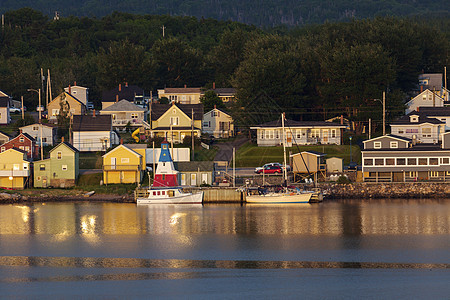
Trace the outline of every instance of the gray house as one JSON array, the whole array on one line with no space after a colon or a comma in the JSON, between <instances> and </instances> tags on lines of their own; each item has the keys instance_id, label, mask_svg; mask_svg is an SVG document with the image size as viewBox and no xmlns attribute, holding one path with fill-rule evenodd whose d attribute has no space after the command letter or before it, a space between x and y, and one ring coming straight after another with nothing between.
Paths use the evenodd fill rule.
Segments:
<instances>
[{"instance_id":1,"label":"gray house","mask_svg":"<svg viewBox=\"0 0 450 300\"><path fill-rule=\"evenodd\" d=\"M450 132L442 135L442 143L436 144L415 144L409 139L402 137L391 135L387 135L364 141L364 150L362 150L362 162L363 180L366 182L402 182L427 181L450 181Z\"/></svg>"}]
</instances>

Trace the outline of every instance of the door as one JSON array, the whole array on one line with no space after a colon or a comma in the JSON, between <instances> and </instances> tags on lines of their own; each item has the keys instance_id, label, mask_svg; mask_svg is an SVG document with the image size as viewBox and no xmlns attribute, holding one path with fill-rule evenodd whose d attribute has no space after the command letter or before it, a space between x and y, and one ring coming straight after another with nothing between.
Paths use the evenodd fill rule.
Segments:
<instances>
[{"instance_id":1,"label":"door","mask_svg":"<svg viewBox=\"0 0 450 300\"><path fill-rule=\"evenodd\" d=\"M191 185L197 185L197 174L193 173L192 175L191 173Z\"/></svg>"},{"instance_id":2,"label":"door","mask_svg":"<svg viewBox=\"0 0 450 300\"><path fill-rule=\"evenodd\" d=\"M323 136L322 141L323 143L327 143L329 142L328 137L329 137L328 130L323 130Z\"/></svg>"},{"instance_id":3,"label":"door","mask_svg":"<svg viewBox=\"0 0 450 300\"><path fill-rule=\"evenodd\" d=\"M208 184L208 174L206 173L202 173L202 184Z\"/></svg>"},{"instance_id":4,"label":"door","mask_svg":"<svg viewBox=\"0 0 450 300\"><path fill-rule=\"evenodd\" d=\"M186 185L186 174L181 174L181 185L184 186Z\"/></svg>"},{"instance_id":5,"label":"door","mask_svg":"<svg viewBox=\"0 0 450 300\"><path fill-rule=\"evenodd\" d=\"M116 159L117 161L116 157L111 157L111 170L115 170L116 168Z\"/></svg>"}]
</instances>

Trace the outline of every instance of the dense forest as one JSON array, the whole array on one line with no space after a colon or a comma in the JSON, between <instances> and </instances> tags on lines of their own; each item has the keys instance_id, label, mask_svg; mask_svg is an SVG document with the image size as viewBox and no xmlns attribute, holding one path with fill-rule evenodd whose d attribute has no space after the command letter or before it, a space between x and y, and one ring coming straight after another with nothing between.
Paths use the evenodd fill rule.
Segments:
<instances>
[{"instance_id":1,"label":"dense forest","mask_svg":"<svg viewBox=\"0 0 450 300\"><path fill-rule=\"evenodd\" d=\"M383 90L387 92L388 119L403 112L403 105L410 91L417 85L417 75L423 72L443 72L444 66L449 66L449 18L422 20L387 17L291 28L280 27L266 30L236 22L190 17L176 17L114 13L103 18L65 17L55 20L35 10L25 8L5 13L5 23L0 35L0 89L18 99L23 95L28 107L36 106L36 94L28 93L27 88L41 88L40 71L50 69L54 95L73 82L90 88L90 98L99 106L100 92L126 82L140 86L148 93L162 87L211 87L214 81L217 87L233 87L237 88L238 108L235 113L241 116L240 122L252 124L276 118L278 112L286 111L289 118L322 120L342 114L354 121L381 118L381 105L372 99L381 98Z\"/></svg>"},{"instance_id":2,"label":"dense forest","mask_svg":"<svg viewBox=\"0 0 450 300\"><path fill-rule=\"evenodd\" d=\"M379 16L390 16L435 15L441 12L449 13L448 2L443 0L426 1L406 0L385 0L381 1L365 0L354 1L344 0L246 0L198 0L194 1L178 0L130 0L126 1L112 0L80 0L76 1L68 0L0 0L0 13L25 7L29 7L41 11L50 16L54 15L56 10L62 17L73 16L103 17L116 11L139 14L144 14L182 16L193 16L199 18L213 18L218 20L233 21L255 25L259 27L269 27L281 25L296 26L315 23L320 24L326 22L348 21L354 19L372 18Z\"/></svg>"}]
</instances>

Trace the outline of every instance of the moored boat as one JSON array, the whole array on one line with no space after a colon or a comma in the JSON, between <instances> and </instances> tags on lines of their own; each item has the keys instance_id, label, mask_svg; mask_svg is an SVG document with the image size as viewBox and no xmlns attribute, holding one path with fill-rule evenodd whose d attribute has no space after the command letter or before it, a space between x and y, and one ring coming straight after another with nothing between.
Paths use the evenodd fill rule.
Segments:
<instances>
[{"instance_id":1,"label":"moored boat","mask_svg":"<svg viewBox=\"0 0 450 300\"><path fill-rule=\"evenodd\" d=\"M145 190L141 193L137 194L136 199L137 204L202 204L203 198L203 191L196 193L189 193L183 192L181 188L174 187L172 188L153 188Z\"/></svg>"},{"instance_id":2,"label":"moored boat","mask_svg":"<svg viewBox=\"0 0 450 300\"><path fill-rule=\"evenodd\" d=\"M289 193L285 192L281 193L270 193L258 195L250 195L246 196L246 202L249 203L267 203L267 204L271 203L275 204L280 203L278 204L285 203L309 203L314 193L315 192L309 192L294 193L296 192Z\"/></svg>"}]
</instances>

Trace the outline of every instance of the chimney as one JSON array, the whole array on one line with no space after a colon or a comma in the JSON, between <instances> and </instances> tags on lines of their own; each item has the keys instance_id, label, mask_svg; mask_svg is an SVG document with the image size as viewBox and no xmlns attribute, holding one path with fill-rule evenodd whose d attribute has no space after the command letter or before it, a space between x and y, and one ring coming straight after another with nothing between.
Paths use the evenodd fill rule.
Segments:
<instances>
[{"instance_id":1,"label":"chimney","mask_svg":"<svg viewBox=\"0 0 450 300\"><path fill-rule=\"evenodd\" d=\"M93 111L93 117L96 117L96 112L94 108Z\"/></svg>"},{"instance_id":2,"label":"chimney","mask_svg":"<svg viewBox=\"0 0 450 300\"><path fill-rule=\"evenodd\" d=\"M116 101L117 103L119 99L119 95L117 93L116 97Z\"/></svg>"},{"instance_id":3,"label":"chimney","mask_svg":"<svg viewBox=\"0 0 450 300\"><path fill-rule=\"evenodd\" d=\"M64 143L64 136L62 136L61 139L61 143Z\"/></svg>"},{"instance_id":4,"label":"chimney","mask_svg":"<svg viewBox=\"0 0 450 300\"><path fill-rule=\"evenodd\" d=\"M187 88L187 85L185 83L184 88Z\"/></svg>"},{"instance_id":5,"label":"chimney","mask_svg":"<svg viewBox=\"0 0 450 300\"><path fill-rule=\"evenodd\" d=\"M423 90L423 85L421 85L420 87L420 91L422 94Z\"/></svg>"},{"instance_id":6,"label":"chimney","mask_svg":"<svg viewBox=\"0 0 450 300\"><path fill-rule=\"evenodd\" d=\"M215 84L215 82L213 82L213 90L215 90L216 89Z\"/></svg>"},{"instance_id":7,"label":"chimney","mask_svg":"<svg viewBox=\"0 0 450 300\"><path fill-rule=\"evenodd\" d=\"M128 87L128 82L125 82L125 87Z\"/></svg>"},{"instance_id":8,"label":"chimney","mask_svg":"<svg viewBox=\"0 0 450 300\"><path fill-rule=\"evenodd\" d=\"M343 124L343 115L341 115L340 120L342 126Z\"/></svg>"},{"instance_id":9,"label":"chimney","mask_svg":"<svg viewBox=\"0 0 450 300\"><path fill-rule=\"evenodd\" d=\"M214 105L214 109L216 109L216 105Z\"/></svg>"},{"instance_id":10,"label":"chimney","mask_svg":"<svg viewBox=\"0 0 450 300\"><path fill-rule=\"evenodd\" d=\"M120 139L120 143L122 146L123 142L123 138Z\"/></svg>"},{"instance_id":11,"label":"chimney","mask_svg":"<svg viewBox=\"0 0 450 300\"><path fill-rule=\"evenodd\" d=\"M75 80L74 82L74 86L77 86L77 84Z\"/></svg>"},{"instance_id":12,"label":"chimney","mask_svg":"<svg viewBox=\"0 0 450 300\"><path fill-rule=\"evenodd\" d=\"M69 85L68 89L68 93L71 94L71 85Z\"/></svg>"},{"instance_id":13,"label":"chimney","mask_svg":"<svg viewBox=\"0 0 450 300\"><path fill-rule=\"evenodd\" d=\"M123 85L119 84L119 93L121 90L122 86Z\"/></svg>"}]
</instances>

